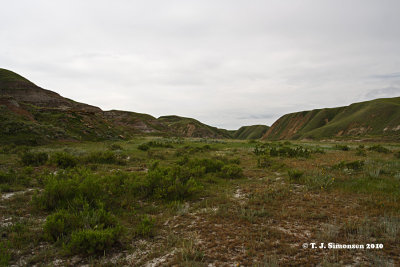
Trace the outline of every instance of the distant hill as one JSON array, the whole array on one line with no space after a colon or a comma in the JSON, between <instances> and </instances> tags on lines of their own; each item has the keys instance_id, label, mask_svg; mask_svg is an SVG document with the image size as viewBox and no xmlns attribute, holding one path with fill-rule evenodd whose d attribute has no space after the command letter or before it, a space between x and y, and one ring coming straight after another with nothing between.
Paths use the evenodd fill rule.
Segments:
<instances>
[{"instance_id":1,"label":"distant hill","mask_svg":"<svg viewBox=\"0 0 400 267\"><path fill-rule=\"evenodd\" d=\"M227 138L231 137L228 131L209 126L193 119L174 116L165 116L157 119L150 115L132 112L114 110L104 111L97 107L67 99L52 91L41 88L20 75L5 69L0 69L0 143L35 144L45 143L54 140L90 140L94 141L116 139L123 139L138 135L177 136L182 137Z\"/></svg>"},{"instance_id":2,"label":"distant hill","mask_svg":"<svg viewBox=\"0 0 400 267\"><path fill-rule=\"evenodd\" d=\"M157 119L169 128L171 132L179 136L190 137L200 137L221 138L231 138L230 134L227 130L221 129L204 124L194 119L176 116L162 116Z\"/></svg>"},{"instance_id":3,"label":"distant hill","mask_svg":"<svg viewBox=\"0 0 400 267\"><path fill-rule=\"evenodd\" d=\"M263 139L273 140L290 139L314 139L337 138L364 137L382 137L399 140L400 138L400 96L393 98L387 98L379 99L352 104L348 106L333 108L316 109L309 111L298 112L285 115L278 119L264 135Z\"/></svg>"},{"instance_id":4,"label":"distant hill","mask_svg":"<svg viewBox=\"0 0 400 267\"><path fill-rule=\"evenodd\" d=\"M270 127L265 125L254 125L250 126L244 126L235 131L232 135L233 138L238 139L250 140L251 139L260 139L267 131Z\"/></svg>"}]
</instances>

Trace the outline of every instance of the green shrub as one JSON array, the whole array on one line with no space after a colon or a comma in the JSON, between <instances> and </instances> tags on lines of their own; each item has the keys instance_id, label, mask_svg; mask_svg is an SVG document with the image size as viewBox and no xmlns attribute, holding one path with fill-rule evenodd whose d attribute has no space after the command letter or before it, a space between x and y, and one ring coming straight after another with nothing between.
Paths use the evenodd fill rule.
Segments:
<instances>
[{"instance_id":1,"label":"green shrub","mask_svg":"<svg viewBox=\"0 0 400 267\"><path fill-rule=\"evenodd\" d=\"M188 166L192 168L197 166L200 167L204 167L206 173L215 173L221 171L221 170L224 165L224 164L221 160L217 160L208 158L205 158L201 159L195 159L191 160L188 164Z\"/></svg>"},{"instance_id":2,"label":"green shrub","mask_svg":"<svg viewBox=\"0 0 400 267\"><path fill-rule=\"evenodd\" d=\"M123 147L121 145L117 144L111 144L109 147L110 150L123 150Z\"/></svg>"},{"instance_id":3,"label":"green shrub","mask_svg":"<svg viewBox=\"0 0 400 267\"><path fill-rule=\"evenodd\" d=\"M375 145L370 147L369 146L368 150L377 152L381 153L385 153L386 154L391 152L390 150L386 148L381 145Z\"/></svg>"},{"instance_id":4,"label":"green shrub","mask_svg":"<svg viewBox=\"0 0 400 267\"><path fill-rule=\"evenodd\" d=\"M76 231L72 233L70 241L67 246L70 252L77 254L87 254L104 253L104 251L112 247L118 240L121 233L121 227L113 227L115 228L99 229L83 229Z\"/></svg>"},{"instance_id":5,"label":"green shrub","mask_svg":"<svg viewBox=\"0 0 400 267\"><path fill-rule=\"evenodd\" d=\"M280 147L276 148L277 147L272 147L269 151L269 155L272 157L278 157L276 156L284 157L288 157L292 158L297 157L302 157L306 158L310 157L311 153L312 152L308 149L301 146L298 146L294 148L283 146L284 147Z\"/></svg>"},{"instance_id":6,"label":"green shrub","mask_svg":"<svg viewBox=\"0 0 400 267\"><path fill-rule=\"evenodd\" d=\"M315 154L325 154L326 153L325 150L324 150L318 146L314 148L311 152Z\"/></svg>"},{"instance_id":7,"label":"green shrub","mask_svg":"<svg viewBox=\"0 0 400 267\"><path fill-rule=\"evenodd\" d=\"M359 156L365 156L363 157L367 156L365 149L363 148L358 147L356 150L356 155Z\"/></svg>"},{"instance_id":8,"label":"green shrub","mask_svg":"<svg viewBox=\"0 0 400 267\"><path fill-rule=\"evenodd\" d=\"M145 183L144 188L148 196L154 196L157 198L172 200L182 200L187 198L191 196L200 190L201 186L196 182L195 178L200 176L204 174L204 168L197 167L192 169L184 166L175 166L166 168L158 167L148 171L147 178Z\"/></svg>"},{"instance_id":9,"label":"green shrub","mask_svg":"<svg viewBox=\"0 0 400 267\"><path fill-rule=\"evenodd\" d=\"M265 145L263 145L257 144L254 148L253 152L256 156L265 155L267 151Z\"/></svg>"},{"instance_id":10,"label":"green shrub","mask_svg":"<svg viewBox=\"0 0 400 267\"><path fill-rule=\"evenodd\" d=\"M304 172L299 170L290 170L289 169L288 174L290 181L298 182L302 176L303 176Z\"/></svg>"},{"instance_id":11,"label":"green shrub","mask_svg":"<svg viewBox=\"0 0 400 267\"><path fill-rule=\"evenodd\" d=\"M332 169L347 170L359 171L362 170L365 164L364 161L358 160L350 162L341 161L340 163L333 165L332 168Z\"/></svg>"},{"instance_id":12,"label":"green shrub","mask_svg":"<svg viewBox=\"0 0 400 267\"><path fill-rule=\"evenodd\" d=\"M140 144L138 147L138 149L143 151L147 151L151 148L150 147L147 143L142 143L144 144Z\"/></svg>"},{"instance_id":13,"label":"green shrub","mask_svg":"<svg viewBox=\"0 0 400 267\"><path fill-rule=\"evenodd\" d=\"M321 174L319 173L320 174L311 175L304 178L304 181L308 188L315 190L328 190L333 186L335 179L332 177L328 175Z\"/></svg>"},{"instance_id":14,"label":"green shrub","mask_svg":"<svg viewBox=\"0 0 400 267\"><path fill-rule=\"evenodd\" d=\"M81 221L77 214L69 212L66 210L62 209L48 216L44 225L44 232L47 237L51 240L56 241L66 236L70 235L73 231L82 227L83 226Z\"/></svg>"},{"instance_id":15,"label":"green shrub","mask_svg":"<svg viewBox=\"0 0 400 267\"><path fill-rule=\"evenodd\" d=\"M28 186L31 184L32 178L32 173L28 173L31 168L32 167L26 167L22 170L22 174L21 172L17 172L13 169L9 168L8 172L4 172L0 171L0 191L2 192L9 191L13 191L14 187L17 186L23 185L24 186Z\"/></svg>"},{"instance_id":16,"label":"green shrub","mask_svg":"<svg viewBox=\"0 0 400 267\"><path fill-rule=\"evenodd\" d=\"M93 152L83 158L86 163L107 164L110 164L125 165L126 161L120 156L112 151L100 151L96 152Z\"/></svg>"},{"instance_id":17,"label":"green shrub","mask_svg":"<svg viewBox=\"0 0 400 267\"><path fill-rule=\"evenodd\" d=\"M44 189L41 193L34 196L34 201L38 208L47 210L51 210L74 207L78 208L87 203L92 207L99 207L100 202L107 206L105 208L113 209L118 208L125 203L133 198L135 193L140 190L140 185L137 180L135 175L122 172L117 172L111 175L103 176L94 173L88 169L69 169L71 170L61 171L56 174L52 174L48 175L43 178Z\"/></svg>"},{"instance_id":18,"label":"green shrub","mask_svg":"<svg viewBox=\"0 0 400 267\"><path fill-rule=\"evenodd\" d=\"M138 236L145 237L150 237L154 235L155 229L155 220L146 215L147 216L143 216L140 221L136 226L135 230L135 234Z\"/></svg>"},{"instance_id":19,"label":"green shrub","mask_svg":"<svg viewBox=\"0 0 400 267\"><path fill-rule=\"evenodd\" d=\"M17 182L17 176L16 172L12 169L8 169L10 170L7 172L1 172L0 170L0 184L13 184Z\"/></svg>"},{"instance_id":20,"label":"green shrub","mask_svg":"<svg viewBox=\"0 0 400 267\"><path fill-rule=\"evenodd\" d=\"M145 143L144 143L138 146L138 149L143 151L147 151L152 147L169 148L173 148L172 142L170 141L150 141Z\"/></svg>"},{"instance_id":21,"label":"green shrub","mask_svg":"<svg viewBox=\"0 0 400 267\"><path fill-rule=\"evenodd\" d=\"M21 163L26 166L38 166L43 165L47 162L48 158L48 154L44 152L25 152L20 155L20 157Z\"/></svg>"},{"instance_id":22,"label":"green shrub","mask_svg":"<svg viewBox=\"0 0 400 267\"><path fill-rule=\"evenodd\" d=\"M65 175L60 176L52 174L44 177L44 182L45 186L43 192L40 194L36 193L33 198L34 202L39 208L47 210L53 210L57 208L67 208L71 202L78 194L77 189L79 181L76 179L72 179Z\"/></svg>"},{"instance_id":23,"label":"green shrub","mask_svg":"<svg viewBox=\"0 0 400 267\"><path fill-rule=\"evenodd\" d=\"M243 177L243 172L242 168L236 165L226 165L222 167L220 175L224 178L231 179L239 178Z\"/></svg>"},{"instance_id":24,"label":"green shrub","mask_svg":"<svg viewBox=\"0 0 400 267\"><path fill-rule=\"evenodd\" d=\"M78 159L74 156L65 152L59 152L57 153L56 153L52 156L51 161L58 167L65 169L69 168L73 168L77 165L78 161Z\"/></svg>"},{"instance_id":25,"label":"green shrub","mask_svg":"<svg viewBox=\"0 0 400 267\"><path fill-rule=\"evenodd\" d=\"M147 142L148 146L153 147L169 148L173 148L173 146L170 141L151 141Z\"/></svg>"},{"instance_id":26,"label":"green shrub","mask_svg":"<svg viewBox=\"0 0 400 267\"><path fill-rule=\"evenodd\" d=\"M336 145L335 147L337 150L348 151L350 150L350 147L346 145Z\"/></svg>"},{"instance_id":27,"label":"green shrub","mask_svg":"<svg viewBox=\"0 0 400 267\"><path fill-rule=\"evenodd\" d=\"M362 170L364 166L364 161L356 160L357 161L353 161L345 164L345 167L352 170L357 171Z\"/></svg>"}]
</instances>

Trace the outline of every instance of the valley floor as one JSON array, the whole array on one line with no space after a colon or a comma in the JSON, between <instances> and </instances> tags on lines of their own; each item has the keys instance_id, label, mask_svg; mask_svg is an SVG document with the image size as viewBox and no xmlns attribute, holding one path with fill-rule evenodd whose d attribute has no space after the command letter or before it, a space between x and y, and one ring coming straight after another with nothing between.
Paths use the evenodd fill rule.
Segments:
<instances>
[{"instance_id":1,"label":"valley floor","mask_svg":"<svg viewBox=\"0 0 400 267\"><path fill-rule=\"evenodd\" d=\"M89 143L60 143L36 147L4 146L0 148L0 266L239 266L280 266L297 265L320 266L398 266L400 262L400 144L317 142L269 142L193 139L138 138L129 141ZM328 248L328 243L364 246L364 249ZM326 248L318 248L323 242Z\"/></svg>"}]
</instances>

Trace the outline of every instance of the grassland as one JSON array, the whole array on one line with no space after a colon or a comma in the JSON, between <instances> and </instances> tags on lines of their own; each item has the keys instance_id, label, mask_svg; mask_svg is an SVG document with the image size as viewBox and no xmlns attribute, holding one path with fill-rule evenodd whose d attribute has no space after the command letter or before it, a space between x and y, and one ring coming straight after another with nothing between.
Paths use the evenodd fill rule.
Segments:
<instances>
[{"instance_id":1,"label":"grassland","mask_svg":"<svg viewBox=\"0 0 400 267\"><path fill-rule=\"evenodd\" d=\"M400 145L396 143L322 142L270 142L200 139L140 137L126 141L54 143L40 146L26 146L4 145L0 147L0 265L74 266L87 264L101 266L127 265L134 266L269 266L308 265L333 266L351 265L366 266L393 266L400 262ZM383 244L383 249L319 249L303 248L303 244L317 243L360 244Z\"/></svg>"},{"instance_id":2,"label":"grassland","mask_svg":"<svg viewBox=\"0 0 400 267\"><path fill-rule=\"evenodd\" d=\"M273 124L268 132L264 135L264 139L272 140L287 139L308 139L319 140L338 137L342 139L347 137L352 139L356 138L384 140L383 138L387 140L399 140L400 121L400 96L393 98L385 98L351 104L351 105L342 107L318 109L293 113L284 115Z\"/></svg>"}]
</instances>

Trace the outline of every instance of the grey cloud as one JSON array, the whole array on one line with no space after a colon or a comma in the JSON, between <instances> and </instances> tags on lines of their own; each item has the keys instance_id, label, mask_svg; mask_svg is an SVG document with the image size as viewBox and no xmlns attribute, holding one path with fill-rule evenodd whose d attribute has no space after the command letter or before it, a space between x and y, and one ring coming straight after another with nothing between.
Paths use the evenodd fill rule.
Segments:
<instances>
[{"instance_id":1,"label":"grey cloud","mask_svg":"<svg viewBox=\"0 0 400 267\"><path fill-rule=\"evenodd\" d=\"M376 89L372 90L365 94L366 97L368 98L372 98L387 97L400 96L400 87L396 87L392 86L393 87L388 87L380 89Z\"/></svg>"},{"instance_id":2,"label":"grey cloud","mask_svg":"<svg viewBox=\"0 0 400 267\"><path fill-rule=\"evenodd\" d=\"M371 76L372 78L381 79L390 79L388 80L395 79L400 79L400 72L397 72L393 73L377 75L373 75Z\"/></svg>"},{"instance_id":3,"label":"grey cloud","mask_svg":"<svg viewBox=\"0 0 400 267\"><path fill-rule=\"evenodd\" d=\"M241 120L256 119L270 119L276 117L276 114L251 114L249 115L237 117L237 119Z\"/></svg>"},{"instance_id":4,"label":"grey cloud","mask_svg":"<svg viewBox=\"0 0 400 267\"><path fill-rule=\"evenodd\" d=\"M133 1L122 0L113 2L102 0L21 1L7 1L0 10L0 62L2 67L14 70L46 89L54 90L67 97L107 109L122 109L147 113L156 116L174 114L195 118L215 126L236 129L245 124L271 124L284 113L308 109L346 105L366 98L399 95L395 89L376 89L381 88L398 88L400 56L400 2L396 0L377 1L373 0L340 0L270 1L256 0L249 2L239 0L201 1L165 0Z\"/></svg>"}]
</instances>

